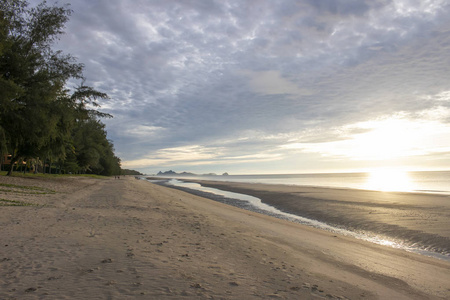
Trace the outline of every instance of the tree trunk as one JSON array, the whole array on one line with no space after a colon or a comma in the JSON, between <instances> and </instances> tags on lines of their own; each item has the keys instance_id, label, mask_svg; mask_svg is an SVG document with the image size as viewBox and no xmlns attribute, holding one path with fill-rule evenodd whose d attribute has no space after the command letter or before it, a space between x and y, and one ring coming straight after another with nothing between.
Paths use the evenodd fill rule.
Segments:
<instances>
[{"instance_id":1,"label":"tree trunk","mask_svg":"<svg viewBox=\"0 0 450 300\"><path fill-rule=\"evenodd\" d=\"M13 171L14 164L17 162L19 157L15 155L11 158L10 167L10 169L7 174L7 176L11 176Z\"/></svg>"}]
</instances>

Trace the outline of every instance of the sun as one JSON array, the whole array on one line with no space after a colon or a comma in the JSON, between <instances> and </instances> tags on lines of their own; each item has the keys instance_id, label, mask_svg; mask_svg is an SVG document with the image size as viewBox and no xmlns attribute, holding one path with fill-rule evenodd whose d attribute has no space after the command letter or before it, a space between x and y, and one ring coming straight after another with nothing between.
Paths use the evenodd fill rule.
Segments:
<instances>
[{"instance_id":1,"label":"sun","mask_svg":"<svg viewBox=\"0 0 450 300\"><path fill-rule=\"evenodd\" d=\"M349 154L354 158L374 160L387 160L409 155L413 152L417 137L415 136L415 132L410 122L399 119L389 119L387 120L366 122L358 125L361 128L367 130L367 132L356 135L353 138L354 147Z\"/></svg>"},{"instance_id":2,"label":"sun","mask_svg":"<svg viewBox=\"0 0 450 300\"><path fill-rule=\"evenodd\" d=\"M421 122L415 122L399 117L386 118L351 124L343 127L339 129L340 134L343 138L339 140L320 143L295 143L284 146L289 149L296 148L300 148L306 151L319 153L324 156L334 156L359 161L391 161L399 158L426 154L428 147L432 147L435 142L426 137L432 136L433 131L437 128Z\"/></svg>"},{"instance_id":3,"label":"sun","mask_svg":"<svg viewBox=\"0 0 450 300\"><path fill-rule=\"evenodd\" d=\"M386 191L400 191L409 192L413 190L413 183L408 173L408 172L400 170L387 168L381 168L370 171L364 188L369 190Z\"/></svg>"},{"instance_id":4,"label":"sun","mask_svg":"<svg viewBox=\"0 0 450 300\"><path fill-rule=\"evenodd\" d=\"M435 169L437 164L442 160L443 164L439 164L439 169L448 168L448 162L443 160L450 151L450 126L441 122L439 117L434 120L427 117L413 119L407 115L399 113L394 115L361 122L352 123L340 127L330 128L323 139L318 142L302 142L302 139L307 140L311 139L311 135L307 132L299 138L292 140L287 144L280 147L294 153L298 152L316 155L320 155L321 160L331 164L338 163L341 169L351 170L366 171L370 168L379 167L399 167L410 170L417 169Z\"/></svg>"}]
</instances>

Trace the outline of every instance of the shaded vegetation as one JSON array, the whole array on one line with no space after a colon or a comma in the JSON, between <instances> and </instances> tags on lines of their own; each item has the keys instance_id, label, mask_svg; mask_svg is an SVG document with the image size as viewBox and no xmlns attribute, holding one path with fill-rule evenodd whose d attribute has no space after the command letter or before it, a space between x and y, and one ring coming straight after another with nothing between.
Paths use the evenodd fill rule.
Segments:
<instances>
[{"instance_id":1,"label":"shaded vegetation","mask_svg":"<svg viewBox=\"0 0 450 300\"><path fill-rule=\"evenodd\" d=\"M134 170L126 169L122 169L122 175L143 175L142 173Z\"/></svg>"},{"instance_id":2,"label":"shaded vegetation","mask_svg":"<svg viewBox=\"0 0 450 300\"><path fill-rule=\"evenodd\" d=\"M111 115L98 111L99 101L108 99L107 95L84 84L83 67L73 56L51 49L54 43L62 33L72 11L66 6L49 5L44 1L36 7L30 8L25 0L0 0L0 156L2 160L6 154L11 154L8 175L15 171L27 171L49 173L65 173L111 175L120 174L120 159L115 156L113 144L107 137L105 126L100 120ZM66 87L69 80L80 80L79 86L71 90Z\"/></svg>"}]
</instances>

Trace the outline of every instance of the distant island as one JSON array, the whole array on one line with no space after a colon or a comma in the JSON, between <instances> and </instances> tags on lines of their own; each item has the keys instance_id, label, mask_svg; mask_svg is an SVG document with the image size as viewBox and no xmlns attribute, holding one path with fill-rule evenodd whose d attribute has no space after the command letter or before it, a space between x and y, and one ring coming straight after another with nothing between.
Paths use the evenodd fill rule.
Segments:
<instances>
[{"instance_id":1,"label":"distant island","mask_svg":"<svg viewBox=\"0 0 450 300\"><path fill-rule=\"evenodd\" d=\"M157 176L178 176L182 177L197 176L220 176L214 173L198 174L187 172L183 172L179 173L172 171L174 170L170 170L165 172L159 171L157 174ZM230 175L226 172L221 175L222 176L228 176Z\"/></svg>"}]
</instances>

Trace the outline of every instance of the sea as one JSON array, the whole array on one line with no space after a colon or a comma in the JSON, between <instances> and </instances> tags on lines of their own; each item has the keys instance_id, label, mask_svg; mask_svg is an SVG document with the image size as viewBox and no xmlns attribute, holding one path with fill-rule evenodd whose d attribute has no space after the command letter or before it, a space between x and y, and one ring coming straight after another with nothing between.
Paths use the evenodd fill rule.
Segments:
<instances>
[{"instance_id":1,"label":"sea","mask_svg":"<svg viewBox=\"0 0 450 300\"><path fill-rule=\"evenodd\" d=\"M433 193L450 195L450 171L404 171L379 169L372 172L346 173L323 173L301 174L273 174L239 175L224 175L214 176L206 175L200 176L178 177L179 178L205 180L271 184L277 184L324 187L361 189L368 190L407 192Z\"/></svg>"}]
</instances>

